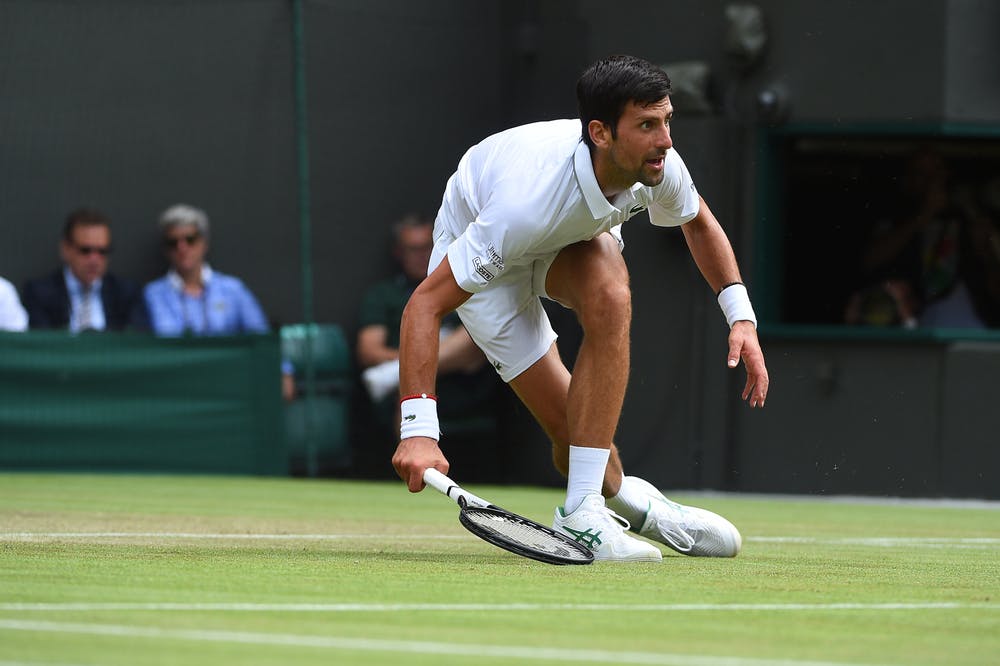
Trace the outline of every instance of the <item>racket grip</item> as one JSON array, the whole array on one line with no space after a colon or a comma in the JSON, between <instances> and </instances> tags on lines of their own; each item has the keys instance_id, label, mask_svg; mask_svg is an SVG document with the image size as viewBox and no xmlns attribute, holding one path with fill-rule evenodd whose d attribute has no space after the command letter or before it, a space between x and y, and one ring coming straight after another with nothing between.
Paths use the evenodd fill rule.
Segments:
<instances>
[{"instance_id":1,"label":"racket grip","mask_svg":"<svg viewBox=\"0 0 1000 666\"><path fill-rule=\"evenodd\" d=\"M490 502L464 490L454 481L444 474L433 468L427 468L422 476L425 483L458 503L464 498L467 505L479 507L489 507L493 506Z\"/></svg>"},{"instance_id":2,"label":"racket grip","mask_svg":"<svg viewBox=\"0 0 1000 666\"><path fill-rule=\"evenodd\" d=\"M426 484L445 495L450 497L450 489L460 489L456 483L444 474L433 468L429 468L424 471L423 479Z\"/></svg>"}]
</instances>

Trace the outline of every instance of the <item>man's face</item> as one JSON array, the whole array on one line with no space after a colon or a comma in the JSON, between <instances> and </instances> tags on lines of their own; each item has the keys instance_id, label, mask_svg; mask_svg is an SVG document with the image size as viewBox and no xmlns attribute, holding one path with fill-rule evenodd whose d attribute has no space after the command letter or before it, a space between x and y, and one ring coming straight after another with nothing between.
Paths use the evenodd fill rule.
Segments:
<instances>
[{"instance_id":1,"label":"man's face","mask_svg":"<svg viewBox=\"0 0 1000 666\"><path fill-rule=\"evenodd\" d=\"M180 224L171 227L164 232L164 245L168 259L175 270L182 275L186 275L201 269L207 249L207 240L198 230L197 226Z\"/></svg>"},{"instance_id":2,"label":"man's face","mask_svg":"<svg viewBox=\"0 0 1000 666\"><path fill-rule=\"evenodd\" d=\"M395 250L397 258L403 271L409 279L417 281L425 279L433 247L433 228L430 224L411 227L404 227L401 231Z\"/></svg>"},{"instance_id":3,"label":"man's face","mask_svg":"<svg viewBox=\"0 0 1000 666\"><path fill-rule=\"evenodd\" d=\"M74 228L70 239L61 241L61 257L74 276L83 284L89 286L97 280L103 277L107 270L111 245L111 236L109 227L102 225L81 225Z\"/></svg>"},{"instance_id":4,"label":"man's face","mask_svg":"<svg viewBox=\"0 0 1000 666\"><path fill-rule=\"evenodd\" d=\"M673 114L673 108L668 96L659 101L648 105L631 102L627 103L619 120L615 137L607 133L607 165L611 182L602 185L616 185L627 188L638 182L646 186L655 186L664 179L664 157L672 145L669 124Z\"/></svg>"}]
</instances>

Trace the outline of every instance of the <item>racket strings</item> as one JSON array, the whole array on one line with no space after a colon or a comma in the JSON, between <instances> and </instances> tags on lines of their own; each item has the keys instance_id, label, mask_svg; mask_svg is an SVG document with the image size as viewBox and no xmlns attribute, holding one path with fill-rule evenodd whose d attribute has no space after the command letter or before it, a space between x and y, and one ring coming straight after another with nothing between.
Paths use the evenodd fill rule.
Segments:
<instances>
[{"instance_id":1,"label":"racket strings","mask_svg":"<svg viewBox=\"0 0 1000 666\"><path fill-rule=\"evenodd\" d=\"M491 511L466 510L465 517L481 530L491 533L500 539L531 550L539 551L566 558L585 560L586 555L567 545L566 539L540 525L515 516Z\"/></svg>"}]
</instances>

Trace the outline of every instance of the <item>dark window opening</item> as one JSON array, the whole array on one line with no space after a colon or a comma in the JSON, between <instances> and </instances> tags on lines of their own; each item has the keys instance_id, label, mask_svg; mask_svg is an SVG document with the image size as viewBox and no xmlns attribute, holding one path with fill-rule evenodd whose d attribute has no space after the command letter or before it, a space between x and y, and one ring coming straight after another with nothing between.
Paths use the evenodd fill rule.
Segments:
<instances>
[{"instance_id":1,"label":"dark window opening","mask_svg":"<svg viewBox=\"0 0 1000 666\"><path fill-rule=\"evenodd\" d=\"M874 134L840 135L783 131L767 139L769 171L758 266L770 291L763 318L772 324L845 325L911 329L984 329L1000 327L1000 136L933 136Z\"/></svg>"}]
</instances>

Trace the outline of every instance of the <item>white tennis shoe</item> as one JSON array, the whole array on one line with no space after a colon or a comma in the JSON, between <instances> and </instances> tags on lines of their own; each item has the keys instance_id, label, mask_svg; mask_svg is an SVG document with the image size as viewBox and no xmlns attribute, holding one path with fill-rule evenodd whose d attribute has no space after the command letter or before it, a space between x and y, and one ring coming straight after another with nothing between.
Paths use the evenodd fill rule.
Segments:
<instances>
[{"instance_id":1,"label":"white tennis shoe","mask_svg":"<svg viewBox=\"0 0 1000 666\"><path fill-rule=\"evenodd\" d=\"M663 558L660 550L654 545L631 536L626 532L630 528L628 521L616 514L605 506L604 498L598 494L586 496L578 508L569 515L565 515L563 507L556 507L553 528L590 549L594 554L595 560L626 562L659 561Z\"/></svg>"},{"instance_id":2,"label":"white tennis shoe","mask_svg":"<svg viewBox=\"0 0 1000 666\"><path fill-rule=\"evenodd\" d=\"M649 506L639 529L632 529L642 536L662 543L685 555L707 557L735 557L740 551L742 542L741 535L734 525L724 518L707 510L682 505L668 499L650 483L638 477L628 477L631 483L642 488L647 496Z\"/></svg>"}]
</instances>

